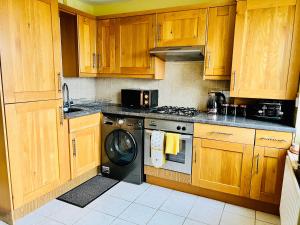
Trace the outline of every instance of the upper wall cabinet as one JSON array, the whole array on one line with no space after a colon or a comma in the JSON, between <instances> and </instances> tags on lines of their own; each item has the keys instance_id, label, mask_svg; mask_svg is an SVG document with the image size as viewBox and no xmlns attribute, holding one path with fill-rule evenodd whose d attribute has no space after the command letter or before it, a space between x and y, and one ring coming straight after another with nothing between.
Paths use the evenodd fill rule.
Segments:
<instances>
[{"instance_id":1,"label":"upper wall cabinet","mask_svg":"<svg viewBox=\"0 0 300 225\"><path fill-rule=\"evenodd\" d=\"M61 98L61 72L59 23L58 18L58 8L56 0L33 0L21 1L1 0L0 21L5 21L5 23L0 23L0 34L1 64L4 95L4 99L5 103L10 103L31 101L53 99Z\"/></svg>"},{"instance_id":2,"label":"upper wall cabinet","mask_svg":"<svg viewBox=\"0 0 300 225\"><path fill-rule=\"evenodd\" d=\"M79 68L80 76L85 77L94 77L97 75L97 71L99 64L99 54L97 54L96 49L96 32L97 30L96 21L97 20L79 15L78 16L78 27L79 61Z\"/></svg>"},{"instance_id":3,"label":"upper wall cabinet","mask_svg":"<svg viewBox=\"0 0 300 225\"><path fill-rule=\"evenodd\" d=\"M116 37L117 31L116 33L117 25L117 19L109 19L107 20L99 20L97 23L97 49L99 60L99 65L98 72L101 73L115 73L119 72L119 60L117 64L117 62L118 58L116 54L117 52L117 35Z\"/></svg>"},{"instance_id":4,"label":"upper wall cabinet","mask_svg":"<svg viewBox=\"0 0 300 225\"><path fill-rule=\"evenodd\" d=\"M237 6L237 11L235 32L232 69L231 88L231 97L257 98L280 99L295 99L298 88L298 84L300 67L300 6L296 5L296 0L280 0L276 1L270 0L261 1L253 0L238 1Z\"/></svg>"},{"instance_id":5,"label":"upper wall cabinet","mask_svg":"<svg viewBox=\"0 0 300 225\"><path fill-rule=\"evenodd\" d=\"M157 21L158 25L157 27L158 31L157 42L157 46L176 46L199 45L205 45L206 33L206 29L207 9L200 9L196 10L192 10L184 11L177 12L163 13L157 15Z\"/></svg>"},{"instance_id":6,"label":"upper wall cabinet","mask_svg":"<svg viewBox=\"0 0 300 225\"><path fill-rule=\"evenodd\" d=\"M205 74L204 79L209 80L230 80L231 69L232 59L232 54L234 35L234 30L236 10L236 5L232 6L228 6L212 8L209 8L208 17L208 21L207 42L206 46L205 69Z\"/></svg>"},{"instance_id":7,"label":"upper wall cabinet","mask_svg":"<svg viewBox=\"0 0 300 225\"><path fill-rule=\"evenodd\" d=\"M153 57L150 57L149 50L155 46L155 15L145 15L147 16L142 16L123 18L120 19L120 23L118 27L118 33L120 56L120 72L124 74L153 74Z\"/></svg>"}]
</instances>

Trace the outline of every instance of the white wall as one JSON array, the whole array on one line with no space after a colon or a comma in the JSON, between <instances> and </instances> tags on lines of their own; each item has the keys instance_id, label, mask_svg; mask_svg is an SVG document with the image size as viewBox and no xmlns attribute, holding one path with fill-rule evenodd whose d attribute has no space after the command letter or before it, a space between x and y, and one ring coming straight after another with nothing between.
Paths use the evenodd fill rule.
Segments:
<instances>
[{"instance_id":1,"label":"white wall","mask_svg":"<svg viewBox=\"0 0 300 225\"><path fill-rule=\"evenodd\" d=\"M96 79L94 78L64 78L64 82L68 84L70 94L70 98L73 99L78 99L82 98L89 99L95 99L96 95Z\"/></svg>"},{"instance_id":2,"label":"white wall","mask_svg":"<svg viewBox=\"0 0 300 225\"><path fill-rule=\"evenodd\" d=\"M105 78L96 80L96 98L109 98L115 103L120 103L120 90L123 88L136 88L155 89L159 89L159 105L168 105L192 107L196 107L202 109L206 109L206 104L208 91L213 89L222 90L229 90L229 81L203 81L203 63L195 62L168 62L166 65L166 75L164 80L152 80L130 79Z\"/></svg>"}]
</instances>

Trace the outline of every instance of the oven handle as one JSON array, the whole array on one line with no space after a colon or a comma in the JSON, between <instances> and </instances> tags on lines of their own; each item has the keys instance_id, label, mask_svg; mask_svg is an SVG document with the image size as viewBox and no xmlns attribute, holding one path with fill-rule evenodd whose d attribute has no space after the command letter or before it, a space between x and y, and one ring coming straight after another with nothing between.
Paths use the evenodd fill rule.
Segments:
<instances>
[{"instance_id":1,"label":"oven handle","mask_svg":"<svg viewBox=\"0 0 300 225\"><path fill-rule=\"evenodd\" d=\"M193 138L193 135L188 135L180 134L180 139L183 140L188 140ZM149 130L145 129L144 131L149 134L152 134L152 130Z\"/></svg>"}]
</instances>

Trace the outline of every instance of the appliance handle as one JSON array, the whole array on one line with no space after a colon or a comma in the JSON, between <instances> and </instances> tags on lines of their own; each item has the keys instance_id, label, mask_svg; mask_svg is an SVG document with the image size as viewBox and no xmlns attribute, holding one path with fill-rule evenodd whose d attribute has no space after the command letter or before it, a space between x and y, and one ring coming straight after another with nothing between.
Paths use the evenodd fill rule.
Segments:
<instances>
[{"instance_id":1,"label":"appliance handle","mask_svg":"<svg viewBox=\"0 0 300 225\"><path fill-rule=\"evenodd\" d=\"M180 139L183 140L188 140L193 138L193 135L188 135L180 134ZM150 130L144 129L144 130L146 133L151 135L153 131L154 130Z\"/></svg>"}]
</instances>

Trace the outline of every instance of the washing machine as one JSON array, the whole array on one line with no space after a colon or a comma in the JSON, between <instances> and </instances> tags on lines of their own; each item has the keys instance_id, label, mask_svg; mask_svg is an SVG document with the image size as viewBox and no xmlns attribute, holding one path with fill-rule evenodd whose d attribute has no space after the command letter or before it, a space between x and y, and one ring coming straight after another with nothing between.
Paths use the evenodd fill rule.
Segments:
<instances>
[{"instance_id":1,"label":"washing machine","mask_svg":"<svg viewBox=\"0 0 300 225\"><path fill-rule=\"evenodd\" d=\"M102 131L101 164L101 172L103 176L109 177L115 179L137 184L141 184L143 181L143 125L143 118L126 117L112 114L104 114L102 122Z\"/></svg>"}]
</instances>

